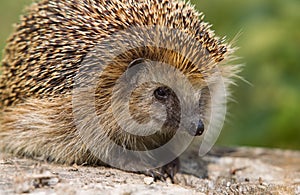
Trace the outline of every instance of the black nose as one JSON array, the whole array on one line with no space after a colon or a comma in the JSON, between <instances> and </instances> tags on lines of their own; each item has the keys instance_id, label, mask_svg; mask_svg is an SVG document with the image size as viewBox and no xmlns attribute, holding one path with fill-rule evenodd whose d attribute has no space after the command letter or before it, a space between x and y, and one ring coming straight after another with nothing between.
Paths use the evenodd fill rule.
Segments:
<instances>
[{"instance_id":1,"label":"black nose","mask_svg":"<svg viewBox=\"0 0 300 195\"><path fill-rule=\"evenodd\" d=\"M200 119L197 124L192 124L190 130L188 131L191 136L199 136L203 134L204 130L204 125L202 121Z\"/></svg>"},{"instance_id":2,"label":"black nose","mask_svg":"<svg viewBox=\"0 0 300 195\"><path fill-rule=\"evenodd\" d=\"M203 134L204 130L204 125L202 121L200 120L199 119L198 123L195 136L199 136Z\"/></svg>"}]
</instances>

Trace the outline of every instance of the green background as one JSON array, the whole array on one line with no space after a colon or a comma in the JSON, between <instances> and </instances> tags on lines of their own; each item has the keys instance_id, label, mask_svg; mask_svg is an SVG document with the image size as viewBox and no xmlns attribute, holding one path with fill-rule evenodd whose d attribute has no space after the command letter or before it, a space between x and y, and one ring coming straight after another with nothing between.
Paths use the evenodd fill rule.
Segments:
<instances>
[{"instance_id":1,"label":"green background","mask_svg":"<svg viewBox=\"0 0 300 195\"><path fill-rule=\"evenodd\" d=\"M243 145L273 147L296 149L300 149L300 45L300 0L205 0L193 0L192 3L196 4L196 8L206 15L206 21L210 22L217 35L222 37L226 35L227 40L232 40L238 32L243 31L236 44L239 48L237 54L243 58L236 62L241 63L245 65L243 72L241 74L251 85L241 80L238 82L238 86L234 87L234 99L237 101L229 103L229 108L230 112L227 118L228 119L218 141L220 145ZM13 29L12 24L18 21L19 17L25 5L29 5L32 0L0 0L0 49L2 50L5 44L5 41Z\"/></svg>"}]
</instances>

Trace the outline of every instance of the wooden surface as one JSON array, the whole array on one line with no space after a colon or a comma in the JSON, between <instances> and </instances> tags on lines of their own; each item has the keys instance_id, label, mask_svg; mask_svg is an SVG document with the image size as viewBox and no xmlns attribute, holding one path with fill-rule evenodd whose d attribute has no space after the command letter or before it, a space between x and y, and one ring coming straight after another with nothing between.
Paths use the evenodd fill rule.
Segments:
<instances>
[{"instance_id":1,"label":"wooden surface","mask_svg":"<svg viewBox=\"0 0 300 195\"><path fill-rule=\"evenodd\" d=\"M209 154L202 158L198 157L197 150L192 149L181 156L182 167L179 174L176 175L176 184L171 184L170 181L162 182L153 182L152 179L140 174L130 173L111 168L101 167L79 166L67 166L47 163L42 161L20 158L16 158L6 154L0 154L0 194L18 194L22 193L37 194L61 194L65 195L78 194L120 194L124 195L137 194L186 194L190 195L195 194L300 194L300 151L289 151L285 150L254 148L215 148Z\"/></svg>"}]
</instances>

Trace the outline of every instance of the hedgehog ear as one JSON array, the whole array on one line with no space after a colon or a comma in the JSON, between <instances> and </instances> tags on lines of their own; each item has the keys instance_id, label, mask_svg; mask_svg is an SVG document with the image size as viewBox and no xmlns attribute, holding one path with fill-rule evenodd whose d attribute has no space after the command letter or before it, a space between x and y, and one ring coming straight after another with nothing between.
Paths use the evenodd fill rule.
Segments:
<instances>
[{"instance_id":1,"label":"hedgehog ear","mask_svg":"<svg viewBox=\"0 0 300 195\"><path fill-rule=\"evenodd\" d=\"M133 78L135 78L135 75L144 68L144 64L146 60L147 59L142 58L139 58L135 59L131 62L129 64L125 73L125 77L127 81L132 81Z\"/></svg>"},{"instance_id":2,"label":"hedgehog ear","mask_svg":"<svg viewBox=\"0 0 300 195\"><path fill-rule=\"evenodd\" d=\"M139 58L135 59L131 62L129 64L127 68L128 69L132 67L142 63L145 62L145 58Z\"/></svg>"}]
</instances>

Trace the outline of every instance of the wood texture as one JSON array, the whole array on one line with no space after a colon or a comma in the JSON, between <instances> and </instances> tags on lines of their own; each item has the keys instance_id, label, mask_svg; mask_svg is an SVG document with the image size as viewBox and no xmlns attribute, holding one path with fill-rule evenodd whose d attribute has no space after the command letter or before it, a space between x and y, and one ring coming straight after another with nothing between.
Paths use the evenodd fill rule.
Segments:
<instances>
[{"instance_id":1,"label":"wood texture","mask_svg":"<svg viewBox=\"0 0 300 195\"><path fill-rule=\"evenodd\" d=\"M77 166L66 166L55 164L51 164L37 160L18 158L5 154L0 154L0 194L17 194L21 193L38 194L62 194L66 195L79 194L119 194L123 195L136 194L216 194L300 194L300 151L293 151L274 149L252 148L242 148L215 148L209 154L202 158L198 157L197 150L191 149L182 155L181 159L182 165L180 173L176 175L176 184L171 184L168 180L164 182L153 182L152 179L143 175L130 173L111 168L103 167Z\"/></svg>"}]
</instances>

